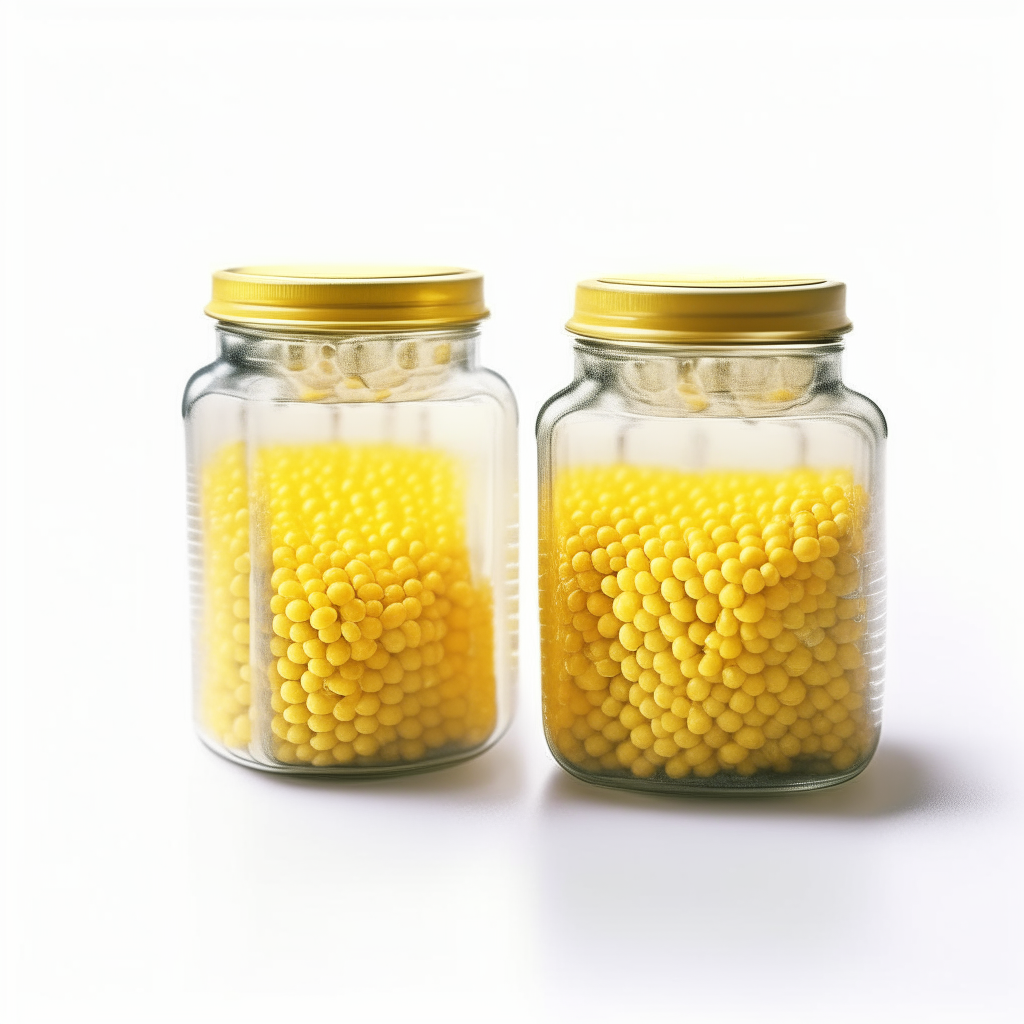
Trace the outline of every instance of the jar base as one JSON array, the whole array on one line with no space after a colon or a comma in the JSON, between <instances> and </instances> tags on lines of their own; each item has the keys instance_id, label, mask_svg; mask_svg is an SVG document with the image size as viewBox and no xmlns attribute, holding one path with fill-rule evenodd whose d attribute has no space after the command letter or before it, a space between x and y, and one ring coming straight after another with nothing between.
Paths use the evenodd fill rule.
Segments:
<instances>
[{"instance_id":1,"label":"jar base","mask_svg":"<svg viewBox=\"0 0 1024 1024\"><path fill-rule=\"evenodd\" d=\"M257 760L249 754L234 750L212 740L199 731L198 736L203 745L225 760L265 773L313 778L322 778L359 780L385 778L424 773L455 766L480 756L496 744L504 733L495 733L475 747L450 752L442 756L423 761L394 764L317 766L300 764L273 764Z\"/></svg>"},{"instance_id":2,"label":"jar base","mask_svg":"<svg viewBox=\"0 0 1024 1024\"><path fill-rule=\"evenodd\" d=\"M567 773L583 782L605 788L674 795L736 796L806 792L835 787L851 780L860 774L870 762L875 752L873 747L866 756L847 769L820 774L802 773L773 774L766 772L748 776L741 776L723 773L705 778L688 777L673 779L662 776L658 778L638 778L630 774L600 774L582 771L553 752L554 759Z\"/></svg>"}]
</instances>

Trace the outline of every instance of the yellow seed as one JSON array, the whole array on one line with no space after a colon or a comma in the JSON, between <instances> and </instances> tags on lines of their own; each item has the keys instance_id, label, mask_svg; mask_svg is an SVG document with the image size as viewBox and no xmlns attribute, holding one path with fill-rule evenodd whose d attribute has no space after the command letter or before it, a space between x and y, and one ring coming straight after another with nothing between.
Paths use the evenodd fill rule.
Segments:
<instances>
[{"instance_id":1,"label":"yellow seed","mask_svg":"<svg viewBox=\"0 0 1024 1024\"><path fill-rule=\"evenodd\" d=\"M744 573L741 580L742 586L744 590L747 594L757 594L765 588L767 581L765 576L758 568L749 568Z\"/></svg>"},{"instance_id":2,"label":"yellow seed","mask_svg":"<svg viewBox=\"0 0 1024 1024\"><path fill-rule=\"evenodd\" d=\"M737 742L730 742L725 744L719 749L718 754L719 759L725 764L736 766L748 756L748 751Z\"/></svg>"},{"instance_id":3,"label":"yellow seed","mask_svg":"<svg viewBox=\"0 0 1024 1024\"><path fill-rule=\"evenodd\" d=\"M777 571L783 577L791 576L797 567L798 561L793 551L786 548L777 548L769 554L769 562Z\"/></svg>"},{"instance_id":4,"label":"yellow seed","mask_svg":"<svg viewBox=\"0 0 1024 1024\"><path fill-rule=\"evenodd\" d=\"M688 557L679 557L672 562L672 571L675 578L684 583L688 580L697 576L699 571L694 561Z\"/></svg>"},{"instance_id":5,"label":"yellow seed","mask_svg":"<svg viewBox=\"0 0 1024 1024\"><path fill-rule=\"evenodd\" d=\"M803 537L794 542L792 553L799 561L807 563L815 561L820 555L820 545L816 537Z\"/></svg>"},{"instance_id":6,"label":"yellow seed","mask_svg":"<svg viewBox=\"0 0 1024 1024\"><path fill-rule=\"evenodd\" d=\"M321 715L330 714L337 702L337 698L329 695L321 691L309 695L306 701L306 705L309 711L315 715Z\"/></svg>"},{"instance_id":7,"label":"yellow seed","mask_svg":"<svg viewBox=\"0 0 1024 1024\"><path fill-rule=\"evenodd\" d=\"M722 564L720 571L729 584L740 584L744 577L744 566L737 557L727 558Z\"/></svg>"},{"instance_id":8,"label":"yellow seed","mask_svg":"<svg viewBox=\"0 0 1024 1024\"><path fill-rule=\"evenodd\" d=\"M293 622L297 623L306 621L310 618L312 611L311 606L304 600L297 599L289 602L285 609L285 615Z\"/></svg>"},{"instance_id":9,"label":"yellow seed","mask_svg":"<svg viewBox=\"0 0 1024 1024\"><path fill-rule=\"evenodd\" d=\"M735 609L734 613L739 621L745 623L756 623L762 619L766 610L766 599L760 594L746 595L740 606Z\"/></svg>"},{"instance_id":10,"label":"yellow seed","mask_svg":"<svg viewBox=\"0 0 1024 1024\"><path fill-rule=\"evenodd\" d=\"M633 618L642 609L642 597L634 592L622 592L613 602L613 612L616 617L623 622L632 622Z\"/></svg>"},{"instance_id":11,"label":"yellow seed","mask_svg":"<svg viewBox=\"0 0 1024 1024\"><path fill-rule=\"evenodd\" d=\"M334 667L329 661L324 658L320 658L309 661L308 670L315 675L321 678L328 678L334 673Z\"/></svg>"},{"instance_id":12,"label":"yellow seed","mask_svg":"<svg viewBox=\"0 0 1024 1024\"><path fill-rule=\"evenodd\" d=\"M311 626L318 630L326 629L338 619L337 611L333 607L327 606L318 608L312 612L309 621Z\"/></svg>"}]
</instances>

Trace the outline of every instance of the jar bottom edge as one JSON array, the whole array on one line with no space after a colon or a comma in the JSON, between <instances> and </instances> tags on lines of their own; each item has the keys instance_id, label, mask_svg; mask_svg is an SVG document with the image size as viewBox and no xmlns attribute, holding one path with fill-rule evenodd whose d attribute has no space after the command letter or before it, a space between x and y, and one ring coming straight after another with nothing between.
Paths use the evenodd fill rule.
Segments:
<instances>
[{"instance_id":1,"label":"jar bottom edge","mask_svg":"<svg viewBox=\"0 0 1024 1024\"><path fill-rule=\"evenodd\" d=\"M342 780L359 780L387 778L425 773L452 767L480 756L494 746L503 735L503 731L496 731L484 741L475 747L453 752L438 758L416 762L375 766L318 766L269 764L212 741L200 731L196 734L204 746L218 756L228 761L256 771L277 775L311 778L328 778Z\"/></svg>"},{"instance_id":2,"label":"jar bottom edge","mask_svg":"<svg viewBox=\"0 0 1024 1024\"><path fill-rule=\"evenodd\" d=\"M632 777L584 772L552 752L556 762L567 774L585 783L607 789L661 794L669 796L735 797L809 792L839 786L857 777L871 761L875 751L874 746L866 756L847 769L823 775L795 775L786 782L783 776L767 777L753 782L754 776L715 781L707 779L652 780Z\"/></svg>"}]
</instances>

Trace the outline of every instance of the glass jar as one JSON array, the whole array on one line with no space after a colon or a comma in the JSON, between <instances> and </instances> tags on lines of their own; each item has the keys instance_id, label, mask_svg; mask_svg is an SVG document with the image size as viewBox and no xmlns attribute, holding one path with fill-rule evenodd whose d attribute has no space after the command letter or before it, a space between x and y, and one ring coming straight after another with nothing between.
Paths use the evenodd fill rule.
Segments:
<instances>
[{"instance_id":1,"label":"glass jar","mask_svg":"<svg viewBox=\"0 0 1024 1024\"><path fill-rule=\"evenodd\" d=\"M194 697L198 734L216 753L270 771L347 775L389 774L436 767L477 755L500 738L512 715L516 655L517 577L516 406L506 382L476 362L480 322L486 315L480 274L451 268L249 267L216 273L208 312L217 322L218 358L191 378L182 401L187 440L194 621Z\"/></svg>"},{"instance_id":2,"label":"glass jar","mask_svg":"<svg viewBox=\"0 0 1024 1024\"><path fill-rule=\"evenodd\" d=\"M814 279L707 279L652 276L608 278L580 283L568 329L575 337L575 380L546 404L538 418L543 715L547 741L556 760L575 777L604 785L659 790L801 790L837 784L861 772L878 742L884 663L883 451L887 424L876 405L841 382L841 336L849 329L843 284Z\"/></svg>"}]
</instances>

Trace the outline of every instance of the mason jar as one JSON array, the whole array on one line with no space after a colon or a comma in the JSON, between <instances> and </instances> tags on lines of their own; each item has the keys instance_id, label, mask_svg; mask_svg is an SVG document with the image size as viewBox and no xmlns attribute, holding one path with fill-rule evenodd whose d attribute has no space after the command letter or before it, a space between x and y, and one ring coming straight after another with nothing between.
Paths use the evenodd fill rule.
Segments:
<instances>
[{"instance_id":1,"label":"mason jar","mask_svg":"<svg viewBox=\"0 0 1024 1024\"><path fill-rule=\"evenodd\" d=\"M822 279L706 279L656 275L604 278L580 283L569 329L575 348L575 380L546 404L538 419L543 718L548 745L560 766L581 779L605 785L658 790L801 790L837 784L861 772L878 743L884 664L884 418L876 404L845 386L841 377L842 337L849 329L843 284Z\"/></svg>"},{"instance_id":2,"label":"mason jar","mask_svg":"<svg viewBox=\"0 0 1024 1024\"><path fill-rule=\"evenodd\" d=\"M477 755L503 735L512 715L516 649L517 579L516 406L504 380L477 362L481 321L487 316L480 274L455 268L241 267L216 273L207 313L216 320L217 358L188 381L183 401L188 457L188 499L194 615L194 707L199 735L214 751L240 763L272 771L346 775L389 774L436 767Z\"/></svg>"}]
</instances>

